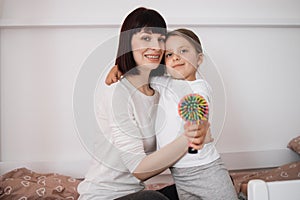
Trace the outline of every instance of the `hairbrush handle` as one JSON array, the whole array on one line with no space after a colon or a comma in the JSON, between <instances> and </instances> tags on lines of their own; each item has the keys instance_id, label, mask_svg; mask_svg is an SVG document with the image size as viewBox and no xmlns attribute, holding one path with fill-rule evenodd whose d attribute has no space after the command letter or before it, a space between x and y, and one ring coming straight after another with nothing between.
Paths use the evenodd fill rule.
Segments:
<instances>
[{"instance_id":1,"label":"hairbrush handle","mask_svg":"<svg viewBox=\"0 0 300 200\"><path fill-rule=\"evenodd\" d=\"M181 99L178 105L178 112L181 118L185 121L196 122L197 124L201 123L202 120L207 120L209 112L208 105L204 97L198 94L188 94ZM191 147L188 148L188 153L195 154L199 151Z\"/></svg>"},{"instance_id":2,"label":"hairbrush handle","mask_svg":"<svg viewBox=\"0 0 300 200\"><path fill-rule=\"evenodd\" d=\"M188 147L188 153L193 154L197 154L198 152L198 150L191 147Z\"/></svg>"}]
</instances>

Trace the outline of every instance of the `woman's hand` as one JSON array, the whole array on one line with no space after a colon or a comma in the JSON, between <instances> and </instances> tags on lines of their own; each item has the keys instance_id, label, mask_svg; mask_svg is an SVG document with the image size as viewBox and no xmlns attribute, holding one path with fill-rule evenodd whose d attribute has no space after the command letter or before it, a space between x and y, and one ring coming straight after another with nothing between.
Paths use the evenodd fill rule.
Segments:
<instances>
[{"instance_id":1,"label":"woman's hand","mask_svg":"<svg viewBox=\"0 0 300 200\"><path fill-rule=\"evenodd\" d=\"M118 69L118 67L116 64L115 67L114 65L108 74L107 74L105 82L108 85L110 85L116 82L121 78L122 74Z\"/></svg>"},{"instance_id":2,"label":"woman's hand","mask_svg":"<svg viewBox=\"0 0 300 200\"><path fill-rule=\"evenodd\" d=\"M209 134L208 137L209 139L206 138L207 133L210 134L209 127L210 127L210 123L207 121L201 121L203 122L199 125L188 122L184 125L184 130L185 130L184 134L187 138L189 142L189 146L193 148L198 150L202 148L203 148L204 144L212 140L211 136Z\"/></svg>"}]
</instances>

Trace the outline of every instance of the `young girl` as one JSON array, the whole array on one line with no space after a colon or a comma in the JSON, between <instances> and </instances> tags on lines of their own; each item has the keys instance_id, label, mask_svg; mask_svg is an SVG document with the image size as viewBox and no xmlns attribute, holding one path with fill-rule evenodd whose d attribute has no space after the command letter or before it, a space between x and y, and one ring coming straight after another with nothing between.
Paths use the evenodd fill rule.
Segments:
<instances>
[{"instance_id":1,"label":"young girl","mask_svg":"<svg viewBox=\"0 0 300 200\"><path fill-rule=\"evenodd\" d=\"M178 113L178 104L181 98L188 94L197 93L204 97L208 103L211 101L211 95L210 87L206 81L202 79L196 79L197 68L202 63L203 59L202 47L199 39L192 31L185 29L179 29L168 33L166 41L165 62L167 73L172 77L163 77L153 78L151 86L160 93L160 97L155 128L158 148L162 148L170 143L180 135L182 131L184 122L180 117ZM180 199L184 200L189 199L214 200L233 200L237 199L235 191L228 172L221 160L219 155L215 147L210 138L206 138L206 143L202 149L195 154L186 154L170 168L176 184L177 191Z\"/></svg>"}]
</instances>

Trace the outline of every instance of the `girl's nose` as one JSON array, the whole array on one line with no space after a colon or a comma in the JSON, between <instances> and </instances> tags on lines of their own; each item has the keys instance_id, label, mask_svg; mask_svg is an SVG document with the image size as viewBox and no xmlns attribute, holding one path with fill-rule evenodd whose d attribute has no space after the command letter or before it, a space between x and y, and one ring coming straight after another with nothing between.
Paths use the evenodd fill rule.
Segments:
<instances>
[{"instance_id":1,"label":"girl's nose","mask_svg":"<svg viewBox=\"0 0 300 200\"><path fill-rule=\"evenodd\" d=\"M176 61L180 60L180 56L176 54L173 54L173 60Z\"/></svg>"}]
</instances>

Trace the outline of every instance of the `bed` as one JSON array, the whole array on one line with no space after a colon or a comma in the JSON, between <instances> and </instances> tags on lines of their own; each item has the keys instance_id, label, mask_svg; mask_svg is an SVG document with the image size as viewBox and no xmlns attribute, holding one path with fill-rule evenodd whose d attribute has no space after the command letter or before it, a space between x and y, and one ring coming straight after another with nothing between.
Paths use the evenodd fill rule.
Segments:
<instances>
[{"instance_id":1,"label":"bed","mask_svg":"<svg viewBox=\"0 0 300 200\"><path fill-rule=\"evenodd\" d=\"M289 197L286 199L295 199L293 198L289 198L298 195L298 199L300 199L299 191L293 189L297 186L300 189L300 161L296 161L281 166L270 168L258 169L254 169L234 171L230 172L235 188L240 200L265 200L274 200L279 199L273 197L278 196L276 191L281 191L280 193L285 195L285 197ZM261 198L267 194L267 198ZM293 184L293 187L289 186Z\"/></svg>"},{"instance_id":2,"label":"bed","mask_svg":"<svg viewBox=\"0 0 300 200\"><path fill-rule=\"evenodd\" d=\"M83 161L61 162L54 163L40 162L0 162L0 199L17 199L21 200L32 199L77 199L79 195L77 191L78 184L82 181L87 169L89 165L89 160ZM267 200L300 199L300 156L298 156L298 160L293 162L276 167L256 169L231 170L230 173L235 188L240 200ZM173 180L169 172L165 172L147 181L146 182L146 189L151 190L155 190L160 189L168 185L173 184ZM288 148L300 155L300 135L296 138L292 139L288 145Z\"/></svg>"},{"instance_id":3,"label":"bed","mask_svg":"<svg viewBox=\"0 0 300 200\"><path fill-rule=\"evenodd\" d=\"M21 200L38 199L77 199L79 195L77 189L78 184L82 181L90 162L86 160L82 161L58 162L0 162L0 199L17 199Z\"/></svg>"},{"instance_id":4,"label":"bed","mask_svg":"<svg viewBox=\"0 0 300 200\"><path fill-rule=\"evenodd\" d=\"M289 150L293 153L297 155L296 161L290 162L276 167L260 168L254 169L232 170L230 173L235 188L240 200L271 200L294 199L300 199L300 136L294 138L289 142L287 146Z\"/></svg>"}]
</instances>

